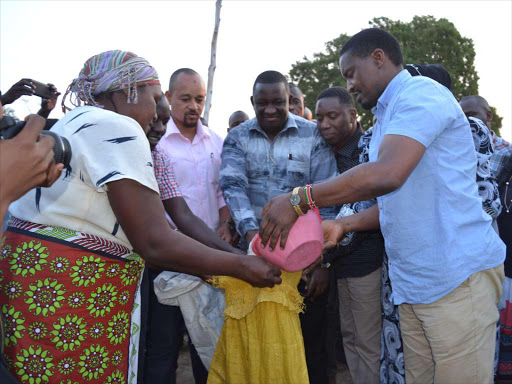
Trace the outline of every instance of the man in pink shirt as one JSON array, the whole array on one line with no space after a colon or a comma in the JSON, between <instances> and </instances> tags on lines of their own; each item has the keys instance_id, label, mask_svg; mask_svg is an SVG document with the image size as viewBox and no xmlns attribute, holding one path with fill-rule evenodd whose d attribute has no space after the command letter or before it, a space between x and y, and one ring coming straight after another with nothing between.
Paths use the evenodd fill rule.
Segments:
<instances>
[{"instance_id":1,"label":"man in pink shirt","mask_svg":"<svg viewBox=\"0 0 512 384\"><path fill-rule=\"evenodd\" d=\"M203 111L206 95L205 85L199 74L191 69L183 68L174 72L170 78L169 89L166 93L171 109L171 118L167 124L167 130L157 145L157 149L166 154L172 165L181 193L193 214L198 217L221 238L230 243L233 235L234 227L228 208L225 204L219 184L219 174L223 139L201 122L200 117ZM153 367L165 366L173 372L166 378L156 375L151 376L151 384L175 384L175 367L172 354L167 353L154 361ZM195 349L191 348L192 365L194 377L196 384L206 384L207 372L200 360ZM169 348L172 340L161 339L160 344L169 342ZM178 323L169 321L168 326L178 326ZM152 330L157 335L159 330Z\"/></svg>"},{"instance_id":2,"label":"man in pink shirt","mask_svg":"<svg viewBox=\"0 0 512 384\"><path fill-rule=\"evenodd\" d=\"M166 95L171 107L171 118L168 123L166 132L158 145L159 149L168 155L173 166L182 194L193 213L200 218L214 231L227 242L231 242L233 225L229 210L224 201L219 184L219 172L223 139L206 126L201 123L200 119L204 106L206 95L206 90L204 82L198 73L191 69L183 68L172 73Z\"/></svg>"}]
</instances>

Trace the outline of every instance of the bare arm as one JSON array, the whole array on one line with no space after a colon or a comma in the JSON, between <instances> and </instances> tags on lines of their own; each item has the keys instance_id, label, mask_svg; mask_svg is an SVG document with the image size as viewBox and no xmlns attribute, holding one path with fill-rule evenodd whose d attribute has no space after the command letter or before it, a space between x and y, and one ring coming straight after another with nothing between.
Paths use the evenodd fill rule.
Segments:
<instances>
[{"instance_id":1,"label":"bare arm","mask_svg":"<svg viewBox=\"0 0 512 384\"><path fill-rule=\"evenodd\" d=\"M232 239L231 228L234 224L230 214L228 206L224 205L223 207L219 209L219 219L220 225L216 232L217 236L221 238L228 243L231 243Z\"/></svg>"},{"instance_id":2,"label":"bare arm","mask_svg":"<svg viewBox=\"0 0 512 384\"><path fill-rule=\"evenodd\" d=\"M108 195L111 206L120 224L135 250L153 266L157 268L171 270L196 275L226 275L240 278L256 286L272 286L281 282L279 277L280 271L267 263L262 258L241 256L209 248L184 235L170 229L165 217L161 202L157 193L130 179L124 179L108 183Z\"/></svg>"},{"instance_id":3,"label":"bare arm","mask_svg":"<svg viewBox=\"0 0 512 384\"><path fill-rule=\"evenodd\" d=\"M183 197L177 197L165 200L163 202L166 211L182 233L192 238L209 247L230 252L236 253L241 252L234 248L215 234L200 218L193 214L188 205Z\"/></svg>"},{"instance_id":4,"label":"bare arm","mask_svg":"<svg viewBox=\"0 0 512 384\"><path fill-rule=\"evenodd\" d=\"M330 181L314 185L312 194L318 207L325 207L359 201L368 200L392 192L402 186L421 159L426 149L422 144L415 140L405 136L395 135L386 135L381 143L377 162L365 163L353 168ZM276 197L267 204L261 214L265 216L261 224L260 231L264 245L270 240L272 249L277 242L278 238L282 234L280 245L284 248L290 228L298 218L289 201L290 194L285 194ZM303 197L300 204L304 213L309 209ZM305 196L302 187L299 192L299 196Z\"/></svg>"},{"instance_id":5,"label":"bare arm","mask_svg":"<svg viewBox=\"0 0 512 384\"><path fill-rule=\"evenodd\" d=\"M327 182L315 185L314 190L314 197L318 207L325 207L358 201L368 200L394 191L402 186L421 159L426 149L422 144L415 140L405 136L393 135L386 135L381 144L377 161L362 164L349 170L341 175ZM300 206L304 204L303 208L307 209L307 205L302 201Z\"/></svg>"},{"instance_id":6,"label":"bare arm","mask_svg":"<svg viewBox=\"0 0 512 384\"><path fill-rule=\"evenodd\" d=\"M353 215L334 220L327 220L322 222L322 226L324 234L324 248L330 248L336 245L346 233L366 231L380 229L378 204L371 207Z\"/></svg>"}]
</instances>

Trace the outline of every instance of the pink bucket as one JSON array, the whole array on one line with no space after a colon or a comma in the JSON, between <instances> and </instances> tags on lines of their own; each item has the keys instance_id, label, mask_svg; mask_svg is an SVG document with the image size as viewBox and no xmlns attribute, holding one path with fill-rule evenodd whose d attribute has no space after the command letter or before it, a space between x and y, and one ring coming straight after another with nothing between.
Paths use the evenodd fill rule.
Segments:
<instances>
[{"instance_id":1,"label":"pink bucket","mask_svg":"<svg viewBox=\"0 0 512 384\"><path fill-rule=\"evenodd\" d=\"M279 245L280 237L273 252L269 248L270 240L263 248L259 234L256 235L252 244L252 249L256 255L262 256L270 263L288 272L295 272L304 269L315 261L321 254L323 247L323 233L321 223L321 219L318 210L309 210L306 215L300 216L290 231L285 248L281 249Z\"/></svg>"}]
</instances>

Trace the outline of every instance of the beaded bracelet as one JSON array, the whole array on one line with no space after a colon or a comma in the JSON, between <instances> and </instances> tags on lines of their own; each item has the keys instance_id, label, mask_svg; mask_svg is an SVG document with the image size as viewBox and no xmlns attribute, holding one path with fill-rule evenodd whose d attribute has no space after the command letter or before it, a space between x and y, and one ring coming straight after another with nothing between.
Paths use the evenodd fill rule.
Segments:
<instances>
[{"instance_id":1,"label":"beaded bracelet","mask_svg":"<svg viewBox=\"0 0 512 384\"><path fill-rule=\"evenodd\" d=\"M312 184L308 184L304 189L304 190L306 202L310 209L316 209L318 208L312 196Z\"/></svg>"}]
</instances>

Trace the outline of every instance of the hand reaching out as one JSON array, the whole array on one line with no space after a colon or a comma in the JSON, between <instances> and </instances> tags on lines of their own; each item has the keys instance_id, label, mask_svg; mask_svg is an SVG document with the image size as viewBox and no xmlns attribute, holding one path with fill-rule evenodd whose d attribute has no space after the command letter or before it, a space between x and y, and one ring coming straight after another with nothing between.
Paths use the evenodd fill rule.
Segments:
<instances>
[{"instance_id":1,"label":"hand reaching out","mask_svg":"<svg viewBox=\"0 0 512 384\"><path fill-rule=\"evenodd\" d=\"M50 98L42 98L41 104L41 108L37 115L39 115L45 118L47 118L51 112L55 107L57 103L57 100L60 95L60 94L54 84L47 83L50 88Z\"/></svg>"},{"instance_id":2,"label":"hand reaching out","mask_svg":"<svg viewBox=\"0 0 512 384\"><path fill-rule=\"evenodd\" d=\"M282 282L282 280L279 276L281 275L281 270L265 261L263 258L256 256L246 256L240 258L242 265L241 269L242 273L241 279L257 287L271 287Z\"/></svg>"},{"instance_id":3,"label":"hand reaching out","mask_svg":"<svg viewBox=\"0 0 512 384\"><path fill-rule=\"evenodd\" d=\"M35 86L30 79L22 79L14 84L6 93L2 95L1 99L1 103L4 105L12 103L22 96L26 95L31 97L35 91Z\"/></svg>"},{"instance_id":4,"label":"hand reaching out","mask_svg":"<svg viewBox=\"0 0 512 384\"><path fill-rule=\"evenodd\" d=\"M321 222L324 235L324 249L331 248L337 245L337 244L343 236L345 234L345 230L343 224L341 220L325 220Z\"/></svg>"}]
</instances>

